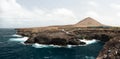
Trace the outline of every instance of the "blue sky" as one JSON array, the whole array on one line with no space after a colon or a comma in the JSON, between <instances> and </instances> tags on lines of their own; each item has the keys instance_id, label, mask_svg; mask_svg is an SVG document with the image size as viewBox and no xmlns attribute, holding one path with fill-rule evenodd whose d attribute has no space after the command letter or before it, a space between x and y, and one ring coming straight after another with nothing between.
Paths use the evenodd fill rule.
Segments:
<instances>
[{"instance_id":1,"label":"blue sky","mask_svg":"<svg viewBox=\"0 0 120 59\"><path fill-rule=\"evenodd\" d=\"M85 18L87 17L91 17L104 24L109 25L116 26L120 26L120 0L0 0L0 27L3 28L10 28L27 27L34 27L43 26L56 25L73 24L80 21Z\"/></svg>"}]
</instances>

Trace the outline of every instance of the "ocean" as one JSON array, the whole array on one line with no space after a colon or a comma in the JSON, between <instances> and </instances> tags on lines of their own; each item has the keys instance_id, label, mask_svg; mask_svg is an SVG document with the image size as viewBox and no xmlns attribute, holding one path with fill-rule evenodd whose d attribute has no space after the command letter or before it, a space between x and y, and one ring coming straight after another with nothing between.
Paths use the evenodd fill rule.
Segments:
<instances>
[{"instance_id":1,"label":"ocean","mask_svg":"<svg viewBox=\"0 0 120 59\"><path fill-rule=\"evenodd\" d=\"M79 46L73 46L69 45L65 47L58 46L52 45L45 45L34 43L36 44L30 45L24 45L26 44L22 43L28 39L28 37L23 37L19 35L16 35L16 31L13 29L0 29L0 59L96 59L97 56L99 52L102 48L104 44L103 42L92 40L94 41L87 41L87 45Z\"/></svg>"}]
</instances>

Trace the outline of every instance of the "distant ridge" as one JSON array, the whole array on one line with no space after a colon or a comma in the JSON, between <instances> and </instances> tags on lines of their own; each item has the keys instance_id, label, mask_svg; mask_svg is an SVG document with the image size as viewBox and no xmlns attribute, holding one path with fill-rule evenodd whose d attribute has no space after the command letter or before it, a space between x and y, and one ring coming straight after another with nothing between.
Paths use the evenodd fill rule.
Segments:
<instances>
[{"instance_id":1,"label":"distant ridge","mask_svg":"<svg viewBox=\"0 0 120 59\"><path fill-rule=\"evenodd\" d=\"M102 26L106 26L104 25L90 17L88 17L86 18L74 25L76 27L95 27Z\"/></svg>"}]
</instances>

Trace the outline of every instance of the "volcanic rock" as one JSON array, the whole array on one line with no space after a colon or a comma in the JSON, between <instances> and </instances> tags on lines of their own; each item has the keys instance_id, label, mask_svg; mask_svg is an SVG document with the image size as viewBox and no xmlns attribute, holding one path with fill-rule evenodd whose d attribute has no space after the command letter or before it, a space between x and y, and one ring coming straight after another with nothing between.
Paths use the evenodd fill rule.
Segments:
<instances>
[{"instance_id":1,"label":"volcanic rock","mask_svg":"<svg viewBox=\"0 0 120 59\"><path fill-rule=\"evenodd\" d=\"M17 30L17 34L24 36L28 36L30 38L24 43L29 44L37 43L42 44L47 44L62 45L69 45L67 44L76 45L85 44L85 42L82 42L78 39L85 39L90 40L94 39L104 42L105 44L103 48L98 55L97 59L120 59L120 28L118 27L113 27L104 25L93 19L89 17L87 18L86 18L82 21L78 22L78 23L73 25L59 26L51 26L45 27L31 28L15 29Z\"/></svg>"},{"instance_id":2,"label":"volcanic rock","mask_svg":"<svg viewBox=\"0 0 120 59\"><path fill-rule=\"evenodd\" d=\"M74 39L77 37L69 35L63 32L53 32L49 31L47 32L43 32L39 33L35 36L28 39L25 43L35 43L44 44L48 44L61 45L65 45L69 44L74 45L79 45L80 43L81 42L77 39Z\"/></svg>"}]
</instances>

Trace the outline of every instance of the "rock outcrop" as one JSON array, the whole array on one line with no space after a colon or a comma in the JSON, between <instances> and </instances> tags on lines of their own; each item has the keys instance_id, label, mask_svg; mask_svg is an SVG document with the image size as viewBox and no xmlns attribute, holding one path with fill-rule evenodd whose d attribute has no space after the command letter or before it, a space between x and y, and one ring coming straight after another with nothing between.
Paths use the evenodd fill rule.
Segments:
<instances>
[{"instance_id":1,"label":"rock outcrop","mask_svg":"<svg viewBox=\"0 0 120 59\"><path fill-rule=\"evenodd\" d=\"M48 44L61 45L65 45L69 44L74 45L79 45L81 43L78 38L77 40L76 37L74 35L63 33L65 32L56 31L58 32L54 32L48 31L50 32L41 32L37 34L31 35L33 36L29 38L25 43L35 43L44 44Z\"/></svg>"},{"instance_id":2,"label":"rock outcrop","mask_svg":"<svg viewBox=\"0 0 120 59\"><path fill-rule=\"evenodd\" d=\"M37 32L33 32L31 28L31 30L29 29L30 30L24 29L17 29L18 32L16 33L23 36L26 36L31 37L24 43L29 44L36 43L43 44L47 44L62 45L68 45L66 44L76 45L85 44L85 43L80 41L79 39L85 39L90 40L94 39L99 40L103 42L105 42L105 44L103 48L100 52L100 53L97 58L98 59L120 59L120 30L117 29L117 30L109 28L105 29L106 28L102 29L104 28L80 28L76 27L78 28L67 28L56 30L52 31L54 30L48 30Z\"/></svg>"},{"instance_id":3,"label":"rock outcrop","mask_svg":"<svg viewBox=\"0 0 120 59\"><path fill-rule=\"evenodd\" d=\"M120 59L120 36L119 38L120 34L119 36L117 36L113 38L109 39L111 40L107 42L106 43L103 48L100 52L100 53L97 58L98 59Z\"/></svg>"}]
</instances>

